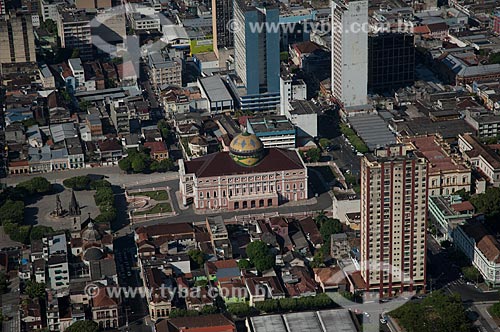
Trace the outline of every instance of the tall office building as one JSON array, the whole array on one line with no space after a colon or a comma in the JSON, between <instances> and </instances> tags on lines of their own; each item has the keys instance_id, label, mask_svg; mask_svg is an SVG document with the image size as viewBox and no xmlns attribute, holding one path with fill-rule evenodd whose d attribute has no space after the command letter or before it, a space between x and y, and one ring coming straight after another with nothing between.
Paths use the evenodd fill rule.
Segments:
<instances>
[{"instance_id":1,"label":"tall office building","mask_svg":"<svg viewBox=\"0 0 500 332\"><path fill-rule=\"evenodd\" d=\"M31 15L14 14L12 15L5 15L0 21L0 64L32 62L36 62L36 54L32 21Z\"/></svg>"},{"instance_id":2,"label":"tall office building","mask_svg":"<svg viewBox=\"0 0 500 332\"><path fill-rule=\"evenodd\" d=\"M277 110L280 100L280 52L279 44L280 40L279 23L279 8L277 3L271 1L259 3L249 3L244 0L234 0L234 14L235 26L239 28L234 32L235 72L237 77L233 77L230 84L238 98L240 109L253 111L260 110Z\"/></svg>"},{"instance_id":3,"label":"tall office building","mask_svg":"<svg viewBox=\"0 0 500 332\"><path fill-rule=\"evenodd\" d=\"M375 92L385 92L402 87L413 84L415 79L415 54L414 37L412 34L398 33L380 33L378 34L370 34L368 38L368 90Z\"/></svg>"},{"instance_id":4,"label":"tall office building","mask_svg":"<svg viewBox=\"0 0 500 332\"><path fill-rule=\"evenodd\" d=\"M368 0L351 1L335 0L332 3L332 74L331 78L332 88L332 94L347 110L358 108L367 104L368 50L367 52L368 40Z\"/></svg>"},{"instance_id":5,"label":"tall office building","mask_svg":"<svg viewBox=\"0 0 500 332\"><path fill-rule=\"evenodd\" d=\"M426 233L428 178L428 164L424 156L407 145L396 144L367 155L362 159L361 184L361 273L366 283L368 290L379 290L381 294L389 296L400 291L411 291L421 289L425 286L426 279Z\"/></svg>"},{"instance_id":6,"label":"tall office building","mask_svg":"<svg viewBox=\"0 0 500 332\"><path fill-rule=\"evenodd\" d=\"M214 51L218 57L218 49L226 47L233 47L234 41L233 34L229 27L231 20L233 17L233 0L212 0L212 27L213 35Z\"/></svg>"}]
</instances>

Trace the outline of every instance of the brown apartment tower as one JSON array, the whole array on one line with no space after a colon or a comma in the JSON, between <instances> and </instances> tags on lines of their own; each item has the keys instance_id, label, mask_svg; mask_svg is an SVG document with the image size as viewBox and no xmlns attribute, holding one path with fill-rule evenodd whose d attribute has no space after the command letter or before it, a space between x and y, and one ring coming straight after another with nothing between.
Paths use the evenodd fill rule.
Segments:
<instances>
[{"instance_id":1,"label":"brown apartment tower","mask_svg":"<svg viewBox=\"0 0 500 332\"><path fill-rule=\"evenodd\" d=\"M220 48L229 47L233 47L234 43L233 34L229 26L233 17L233 4L234 0L212 0L212 19L213 39L214 51L218 58L219 57L218 50Z\"/></svg>"},{"instance_id":2,"label":"brown apartment tower","mask_svg":"<svg viewBox=\"0 0 500 332\"><path fill-rule=\"evenodd\" d=\"M361 271L367 290L379 291L381 296L391 296L402 291L412 291L424 289L426 281L426 224L428 200L428 162L418 151L414 151L409 145L397 144L376 151L363 157L361 173Z\"/></svg>"}]
</instances>

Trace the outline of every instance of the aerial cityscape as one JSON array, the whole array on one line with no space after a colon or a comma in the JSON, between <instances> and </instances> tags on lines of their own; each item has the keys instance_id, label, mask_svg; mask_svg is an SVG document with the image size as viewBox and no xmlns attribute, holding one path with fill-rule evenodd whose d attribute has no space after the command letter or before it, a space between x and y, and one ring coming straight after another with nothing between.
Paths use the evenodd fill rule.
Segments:
<instances>
[{"instance_id":1,"label":"aerial cityscape","mask_svg":"<svg viewBox=\"0 0 500 332\"><path fill-rule=\"evenodd\" d=\"M500 332L500 0L0 0L0 332Z\"/></svg>"}]
</instances>

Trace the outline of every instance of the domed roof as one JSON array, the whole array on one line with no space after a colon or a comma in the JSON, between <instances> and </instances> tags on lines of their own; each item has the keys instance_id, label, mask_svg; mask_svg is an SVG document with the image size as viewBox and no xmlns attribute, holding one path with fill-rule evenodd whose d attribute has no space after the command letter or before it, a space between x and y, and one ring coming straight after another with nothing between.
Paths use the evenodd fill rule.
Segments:
<instances>
[{"instance_id":1,"label":"domed roof","mask_svg":"<svg viewBox=\"0 0 500 332\"><path fill-rule=\"evenodd\" d=\"M94 226L92 222L89 222L89 223L86 230L82 232L82 239L86 241L92 242L100 240L102 237L98 230L94 229Z\"/></svg>"},{"instance_id":2,"label":"domed roof","mask_svg":"<svg viewBox=\"0 0 500 332\"><path fill-rule=\"evenodd\" d=\"M240 155L250 155L254 154L263 150L263 145L259 138L256 135L245 132L234 137L230 144L230 150L233 154Z\"/></svg>"},{"instance_id":3,"label":"domed roof","mask_svg":"<svg viewBox=\"0 0 500 332\"><path fill-rule=\"evenodd\" d=\"M84 258L87 261L94 261L101 260L104 256L103 252L99 249L95 247L91 247L93 248L90 248L85 251Z\"/></svg>"}]
</instances>

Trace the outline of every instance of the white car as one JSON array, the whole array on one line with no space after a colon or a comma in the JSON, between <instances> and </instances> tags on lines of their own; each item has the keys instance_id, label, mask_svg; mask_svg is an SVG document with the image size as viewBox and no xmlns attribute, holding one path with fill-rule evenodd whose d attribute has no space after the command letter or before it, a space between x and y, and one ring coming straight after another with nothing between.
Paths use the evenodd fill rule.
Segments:
<instances>
[{"instance_id":1,"label":"white car","mask_svg":"<svg viewBox=\"0 0 500 332\"><path fill-rule=\"evenodd\" d=\"M387 324L387 321L383 318L381 318L380 321L381 324Z\"/></svg>"}]
</instances>

